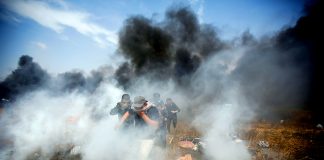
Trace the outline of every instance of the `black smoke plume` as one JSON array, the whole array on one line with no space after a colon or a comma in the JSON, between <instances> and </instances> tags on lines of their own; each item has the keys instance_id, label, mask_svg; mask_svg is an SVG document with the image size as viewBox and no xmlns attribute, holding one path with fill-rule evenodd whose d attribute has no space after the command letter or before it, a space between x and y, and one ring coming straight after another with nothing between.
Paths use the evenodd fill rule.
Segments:
<instances>
[{"instance_id":1,"label":"black smoke plume","mask_svg":"<svg viewBox=\"0 0 324 160\"><path fill-rule=\"evenodd\" d=\"M81 89L85 88L86 83L86 79L82 72L67 72L60 75L59 76L60 79L64 82L62 86L62 90L69 91L73 91L77 89Z\"/></svg>"},{"instance_id":2,"label":"black smoke plume","mask_svg":"<svg viewBox=\"0 0 324 160\"><path fill-rule=\"evenodd\" d=\"M1 82L0 81L0 86L1 98L10 99L15 99L19 94L23 94L27 92L27 91L34 90L42 86L48 79L50 77L47 72L40 67L37 63L33 62L33 58L27 55L24 55L20 57L18 64L18 68L15 70Z\"/></svg>"},{"instance_id":3,"label":"black smoke plume","mask_svg":"<svg viewBox=\"0 0 324 160\"><path fill-rule=\"evenodd\" d=\"M174 8L167 11L165 20L158 23L141 16L134 16L127 19L124 26L120 32L119 37L120 52L130 61L130 64L125 64L121 66L116 73L116 78L121 86L126 88L138 77L147 76L154 80L163 80L174 79L180 82L184 82L183 77L187 78L194 73L199 66L202 60L212 54L221 49L224 45L218 37L212 26L199 24L196 15L187 7L181 8ZM133 75L131 76L124 76L126 75Z\"/></svg>"},{"instance_id":4,"label":"black smoke plume","mask_svg":"<svg viewBox=\"0 0 324 160\"><path fill-rule=\"evenodd\" d=\"M75 71L62 73L57 76L49 75L40 65L33 61L33 58L27 55L22 55L19 60L17 69L16 69L2 81L0 83L0 99L4 99L13 101L19 96L26 93L34 91L38 89L50 88L54 93L69 92L80 92L93 93L106 78L110 75L109 71L110 69L106 67L102 67L98 69L91 72L89 76L85 76L81 71Z\"/></svg>"},{"instance_id":5,"label":"black smoke plume","mask_svg":"<svg viewBox=\"0 0 324 160\"><path fill-rule=\"evenodd\" d=\"M171 55L169 49L171 42L171 36L158 27L153 25L151 21L143 17L137 16L138 17L133 17L126 20L126 24L120 34L120 48L123 54L128 58L130 58L132 64L135 69L134 72L138 75L142 75L147 73L151 71L163 71L168 70L168 68L171 64Z\"/></svg>"},{"instance_id":6,"label":"black smoke plume","mask_svg":"<svg viewBox=\"0 0 324 160\"><path fill-rule=\"evenodd\" d=\"M108 73L106 73L102 68L97 70L93 70L90 75L91 76L85 76L83 72L79 71L76 71L66 72L58 75L57 80L61 86L57 86L59 91L70 92L80 92L93 93L106 78Z\"/></svg>"},{"instance_id":7,"label":"black smoke plume","mask_svg":"<svg viewBox=\"0 0 324 160\"><path fill-rule=\"evenodd\" d=\"M120 86L124 86L125 88L129 88L131 84L131 81L134 77L133 72L134 74L134 72L130 66L130 64L126 62L127 63L124 63L120 66L119 67L116 71L115 73L116 77L115 77L117 81Z\"/></svg>"},{"instance_id":8,"label":"black smoke plume","mask_svg":"<svg viewBox=\"0 0 324 160\"><path fill-rule=\"evenodd\" d=\"M324 68L323 63L323 54L324 52L322 43L323 35L324 35L323 31L324 27L323 23L321 23L322 19L324 5L322 0L313 0L306 3L304 11L306 16L302 16L297 22L295 26L287 29L280 33L277 39L277 45L284 49L291 49L295 46L299 46L303 48L301 55L298 57L296 57L296 62L304 61L305 57L309 57L311 61L310 66L309 74L311 82L310 87L310 91L308 95L309 96L307 104L308 104L308 107L315 109L319 111L322 110L323 103L322 96L322 92L324 88L323 83L324 81L322 68Z\"/></svg>"},{"instance_id":9,"label":"black smoke plume","mask_svg":"<svg viewBox=\"0 0 324 160\"><path fill-rule=\"evenodd\" d=\"M248 97L247 99L262 107L269 106L287 107L296 106L313 106L316 104L322 104L319 93L323 90L321 68L323 68L322 57L323 50L320 43L323 32L323 25L319 23L323 10L323 2L317 1L310 1L306 4L304 16L297 21L296 25L282 30L270 37L264 37L259 40L248 31L242 34L239 38L239 46L243 48L247 48L242 57L241 56L228 76L230 80L239 83L244 94ZM139 77L148 77L154 80L162 81L171 79L178 83L178 86L185 86L186 89L192 89L193 85L204 83L198 77L202 71L198 69L216 55L225 51L237 48L237 44L235 41L227 43L218 38L215 28L207 24L200 24L195 14L187 7L175 7L168 10L163 21L159 22L145 18L141 16L134 16L125 21L125 24L120 33L120 51L130 62L121 66L115 74L116 78L121 86L127 88ZM223 75L216 69L209 78L213 83L205 84L207 88L212 88L211 95L203 95L206 97L214 97L224 89L224 83L219 81ZM198 88L195 93L200 93L205 92Z\"/></svg>"}]
</instances>

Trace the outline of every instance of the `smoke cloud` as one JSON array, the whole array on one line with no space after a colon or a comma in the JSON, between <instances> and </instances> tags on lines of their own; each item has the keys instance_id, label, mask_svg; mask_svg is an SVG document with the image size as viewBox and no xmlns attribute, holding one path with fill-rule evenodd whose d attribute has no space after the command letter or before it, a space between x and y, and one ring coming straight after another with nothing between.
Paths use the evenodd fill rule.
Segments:
<instances>
[{"instance_id":1,"label":"smoke cloud","mask_svg":"<svg viewBox=\"0 0 324 160\"><path fill-rule=\"evenodd\" d=\"M310 109L317 111L321 111L321 108L317 106L322 106L323 102L321 99L321 93L324 88L323 85L323 78L322 73L320 68L323 68L323 62L322 64L323 56L323 48L320 43L322 38L323 32L323 24L319 23L321 16L319 15L323 14L323 1L316 0L312 1L308 1L305 5L304 11L305 15L299 19L294 27L287 28L287 29L279 33L279 34L276 38L277 42L276 45L283 49L292 51L296 52L298 56L295 56L295 62L302 64L307 58L310 60L309 69L309 74L311 82L310 87L309 97L307 102Z\"/></svg>"},{"instance_id":2,"label":"smoke cloud","mask_svg":"<svg viewBox=\"0 0 324 160\"><path fill-rule=\"evenodd\" d=\"M218 37L212 26L199 24L196 16L190 8L182 7L184 8L172 8L167 11L165 20L161 22L156 22L141 16L134 16L127 19L119 35L120 37L119 41L120 47L119 51L130 61L130 64L121 66L116 75L119 84L126 88L133 81L138 77L142 76L146 76L153 80L166 80L173 79L180 82L179 84L181 84L185 81L186 77L192 75L197 69L199 67L202 60L207 58L212 54L221 49L224 45ZM134 75L127 77L122 75ZM134 69L127 69L127 66Z\"/></svg>"},{"instance_id":3,"label":"smoke cloud","mask_svg":"<svg viewBox=\"0 0 324 160\"><path fill-rule=\"evenodd\" d=\"M120 45L119 52L129 61L120 67L115 74L117 80L120 85L127 89L142 77L152 82L156 81L168 83L170 80L176 82L179 89L189 93L194 97L196 93L201 93L199 86L195 91L195 85L204 85L213 88L213 94L220 92L225 89L223 82L218 81L219 77L224 79L224 75L218 75L217 72L226 72L226 81L234 81L239 84L240 88L245 95L251 95L247 98L257 107L266 107L281 106L279 107L302 106L309 102L308 95L311 91L309 87L311 82L312 73L312 57L310 53L313 50L304 42L295 38L298 33L289 31L299 27L299 20L296 26L282 30L272 37L264 37L258 40L251 34L247 31L237 38L230 42L222 41L217 35L215 27L207 24L200 24L197 19L196 15L187 7L173 7L166 12L165 19L160 22L156 22L152 20L139 16L134 16L126 20L125 24L120 33ZM216 61L225 68L218 68L213 70L215 77L211 76L204 77L211 80L207 83L199 78L205 71L201 69L207 64L214 65ZM226 52L227 55L217 56ZM305 16L300 19L304 19L310 16ZM206 95L203 97L211 97L211 95Z\"/></svg>"},{"instance_id":4,"label":"smoke cloud","mask_svg":"<svg viewBox=\"0 0 324 160\"><path fill-rule=\"evenodd\" d=\"M25 55L20 57L18 64L18 68L11 73L5 80L0 83L1 97L1 98L12 99L10 98L15 98L18 94L22 94L25 93L30 90L34 90L37 89L45 83L49 77L48 73L40 67L37 63L33 62L33 58L27 55Z\"/></svg>"},{"instance_id":5,"label":"smoke cloud","mask_svg":"<svg viewBox=\"0 0 324 160\"><path fill-rule=\"evenodd\" d=\"M0 83L0 88L1 92L0 97L2 99L6 99L12 101L26 93L32 92L36 90L46 88L50 90L54 93L69 92L84 92L91 93L95 91L103 81L111 78L113 71L112 67L107 66L103 66L97 69L92 71L88 76L81 71L71 71L56 75L51 75L37 63L33 62L33 58L27 55L24 55L19 58L18 67Z\"/></svg>"}]
</instances>

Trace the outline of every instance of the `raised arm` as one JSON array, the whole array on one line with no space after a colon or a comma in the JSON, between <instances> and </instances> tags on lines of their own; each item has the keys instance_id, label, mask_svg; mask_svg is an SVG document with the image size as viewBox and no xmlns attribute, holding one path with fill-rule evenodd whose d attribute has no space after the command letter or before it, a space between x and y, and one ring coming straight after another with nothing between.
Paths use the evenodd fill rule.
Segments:
<instances>
[{"instance_id":1,"label":"raised arm","mask_svg":"<svg viewBox=\"0 0 324 160\"><path fill-rule=\"evenodd\" d=\"M153 127L158 128L159 124L157 120L153 120L147 116L144 112L143 110L142 112L140 112L138 113L141 118L149 125Z\"/></svg>"},{"instance_id":2,"label":"raised arm","mask_svg":"<svg viewBox=\"0 0 324 160\"><path fill-rule=\"evenodd\" d=\"M174 103L174 105L176 109L177 112L180 112L180 108Z\"/></svg>"},{"instance_id":3,"label":"raised arm","mask_svg":"<svg viewBox=\"0 0 324 160\"><path fill-rule=\"evenodd\" d=\"M115 127L115 129L121 128L120 127L126 120L129 116L130 115L128 110L127 113L126 111L122 117L121 117L119 122L118 123Z\"/></svg>"},{"instance_id":4,"label":"raised arm","mask_svg":"<svg viewBox=\"0 0 324 160\"><path fill-rule=\"evenodd\" d=\"M119 103L117 103L117 105L113 108L111 109L110 114L110 115L114 115L118 114L119 108Z\"/></svg>"}]
</instances>

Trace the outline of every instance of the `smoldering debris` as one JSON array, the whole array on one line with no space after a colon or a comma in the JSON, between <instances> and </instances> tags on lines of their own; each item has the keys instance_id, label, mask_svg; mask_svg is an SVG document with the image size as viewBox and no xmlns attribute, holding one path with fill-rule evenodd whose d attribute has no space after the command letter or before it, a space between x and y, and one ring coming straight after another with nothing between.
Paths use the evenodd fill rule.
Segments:
<instances>
[{"instance_id":1,"label":"smoldering debris","mask_svg":"<svg viewBox=\"0 0 324 160\"><path fill-rule=\"evenodd\" d=\"M187 136L185 137L180 137L178 144L179 147L186 149L190 149L194 151L202 153L204 148L206 148L206 142L202 141L201 138L197 137L193 137Z\"/></svg>"}]
</instances>

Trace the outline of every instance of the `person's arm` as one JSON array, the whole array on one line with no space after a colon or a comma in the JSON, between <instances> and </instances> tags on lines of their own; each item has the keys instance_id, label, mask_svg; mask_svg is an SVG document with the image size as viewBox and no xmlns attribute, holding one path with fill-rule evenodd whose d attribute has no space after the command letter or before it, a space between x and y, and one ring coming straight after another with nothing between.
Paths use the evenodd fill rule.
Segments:
<instances>
[{"instance_id":1,"label":"person's arm","mask_svg":"<svg viewBox=\"0 0 324 160\"><path fill-rule=\"evenodd\" d=\"M159 125L158 121L154 120L153 120L148 116L143 112L145 111L142 111L138 113L141 118L149 125L153 127L156 127L156 129Z\"/></svg>"},{"instance_id":2,"label":"person's arm","mask_svg":"<svg viewBox=\"0 0 324 160\"><path fill-rule=\"evenodd\" d=\"M175 109L176 107L177 112L180 112L180 108L174 103Z\"/></svg>"},{"instance_id":3,"label":"person's arm","mask_svg":"<svg viewBox=\"0 0 324 160\"><path fill-rule=\"evenodd\" d=\"M173 103L172 106L172 111L170 112L175 113L180 112L180 110L177 105Z\"/></svg>"},{"instance_id":4,"label":"person's arm","mask_svg":"<svg viewBox=\"0 0 324 160\"><path fill-rule=\"evenodd\" d=\"M122 117L121 117L119 122L118 123L115 127L116 129L120 128L120 127L126 120L129 116L130 115L128 110L127 113L126 111Z\"/></svg>"},{"instance_id":5,"label":"person's arm","mask_svg":"<svg viewBox=\"0 0 324 160\"><path fill-rule=\"evenodd\" d=\"M117 105L113 108L111 109L110 114L110 115L114 115L118 114L119 108L119 103L117 103Z\"/></svg>"}]
</instances>

